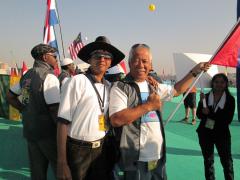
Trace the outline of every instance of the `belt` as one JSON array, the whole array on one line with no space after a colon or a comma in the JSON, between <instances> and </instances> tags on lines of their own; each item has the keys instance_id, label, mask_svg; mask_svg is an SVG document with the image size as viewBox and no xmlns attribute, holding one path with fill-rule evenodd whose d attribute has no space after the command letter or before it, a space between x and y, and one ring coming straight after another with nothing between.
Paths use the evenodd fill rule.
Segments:
<instances>
[{"instance_id":1,"label":"belt","mask_svg":"<svg viewBox=\"0 0 240 180\"><path fill-rule=\"evenodd\" d=\"M73 144L76 144L81 146L88 147L92 148L92 149L100 147L103 143L104 138L102 138L102 139L91 142L79 140L72 138L68 136L67 139L67 141Z\"/></svg>"}]
</instances>

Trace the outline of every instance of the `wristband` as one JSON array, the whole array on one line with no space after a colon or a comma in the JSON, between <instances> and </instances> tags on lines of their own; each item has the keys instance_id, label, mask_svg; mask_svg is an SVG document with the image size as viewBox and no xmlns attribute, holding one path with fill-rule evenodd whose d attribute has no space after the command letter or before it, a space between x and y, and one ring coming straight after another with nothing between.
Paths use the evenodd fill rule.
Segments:
<instances>
[{"instance_id":1,"label":"wristband","mask_svg":"<svg viewBox=\"0 0 240 180\"><path fill-rule=\"evenodd\" d=\"M194 72L191 70L190 73L191 73L193 77L197 77L198 74Z\"/></svg>"}]
</instances>

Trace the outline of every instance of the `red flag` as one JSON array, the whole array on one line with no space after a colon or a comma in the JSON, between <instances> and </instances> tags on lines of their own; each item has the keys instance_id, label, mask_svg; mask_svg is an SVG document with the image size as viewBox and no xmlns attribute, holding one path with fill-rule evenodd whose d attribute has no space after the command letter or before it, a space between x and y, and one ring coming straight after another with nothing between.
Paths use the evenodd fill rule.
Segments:
<instances>
[{"instance_id":1,"label":"red flag","mask_svg":"<svg viewBox=\"0 0 240 180\"><path fill-rule=\"evenodd\" d=\"M240 47L240 21L238 21L235 25L232 30L219 48L215 54L210 61L211 64L213 64L230 67L237 67L238 63L238 55Z\"/></svg>"},{"instance_id":2,"label":"red flag","mask_svg":"<svg viewBox=\"0 0 240 180\"><path fill-rule=\"evenodd\" d=\"M22 67L22 75L24 75L28 70L28 68L25 62L23 60Z\"/></svg>"},{"instance_id":3,"label":"red flag","mask_svg":"<svg viewBox=\"0 0 240 180\"><path fill-rule=\"evenodd\" d=\"M128 74L127 73L126 65L124 60L123 60L119 63L120 67L124 73L124 74Z\"/></svg>"},{"instance_id":4,"label":"red flag","mask_svg":"<svg viewBox=\"0 0 240 180\"><path fill-rule=\"evenodd\" d=\"M71 44L68 49L69 52L71 57L73 60L77 59L77 55L80 50L84 45L81 38L81 33L79 33L77 37Z\"/></svg>"},{"instance_id":5,"label":"red flag","mask_svg":"<svg viewBox=\"0 0 240 180\"><path fill-rule=\"evenodd\" d=\"M57 76L59 76L60 72L59 66L57 64L54 68L54 74Z\"/></svg>"},{"instance_id":6,"label":"red flag","mask_svg":"<svg viewBox=\"0 0 240 180\"><path fill-rule=\"evenodd\" d=\"M112 67L107 70L106 74L116 74L120 73L127 74L127 70L126 67L125 62L123 59L120 63Z\"/></svg>"}]
</instances>

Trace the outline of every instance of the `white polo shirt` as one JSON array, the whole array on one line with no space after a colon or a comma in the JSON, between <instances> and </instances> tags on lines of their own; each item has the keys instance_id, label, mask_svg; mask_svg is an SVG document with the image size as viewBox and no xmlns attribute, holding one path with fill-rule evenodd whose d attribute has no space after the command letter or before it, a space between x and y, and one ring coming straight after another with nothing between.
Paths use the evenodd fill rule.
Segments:
<instances>
[{"instance_id":1,"label":"white polo shirt","mask_svg":"<svg viewBox=\"0 0 240 180\"><path fill-rule=\"evenodd\" d=\"M58 79L55 75L51 74L48 74L45 79L43 85L43 91L44 97L46 104L50 105L51 104L59 103L60 101L60 84ZM20 96L21 94L22 96L22 90L20 86L20 83L17 83L11 87L10 88L11 91L15 94Z\"/></svg>"},{"instance_id":2,"label":"white polo shirt","mask_svg":"<svg viewBox=\"0 0 240 180\"><path fill-rule=\"evenodd\" d=\"M62 118L70 122L68 130L68 136L72 137L72 138L84 141L95 141L104 137L106 132L99 129L99 117L102 113L99 105L98 98L94 89L89 79L83 74L80 74L73 77L65 83L62 89L60 104L58 113L58 117ZM103 93L105 87L104 110L104 114L106 115L108 108L110 84L107 86L101 83L95 83L96 88L103 101Z\"/></svg>"}]
</instances>

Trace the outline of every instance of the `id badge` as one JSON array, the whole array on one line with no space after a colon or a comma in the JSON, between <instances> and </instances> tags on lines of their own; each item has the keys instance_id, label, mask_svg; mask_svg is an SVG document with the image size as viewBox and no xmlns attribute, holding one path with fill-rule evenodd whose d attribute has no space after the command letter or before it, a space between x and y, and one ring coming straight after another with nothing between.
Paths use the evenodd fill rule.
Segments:
<instances>
[{"instance_id":1,"label":"id badge","mask_svg":"<svg viewBox=\"0 0 240 180\"><path fill-rule=\"evenodd\" d=\"M99 130L102 131L106 131L107 129L106 125L105 120L104 114L100 114L102 115L99 115L98 119L99 117Z\"/></svg>"},{"instance_id":2,"label":"id badge","mask_svg":"<svg viewBox=\"0 0 240 180\"><path fill-rule=\"evenodd\" d=\"M214 120L208 118L205 124L205 127L212 130L214 128L215 122Z\"/></svg>"},{"instance_id":3,"label":"id badge","mask_svg":"<svg viewBox=\"0 0 240 180\"><path fill-rule=\"evenodd\" d=\"M153 160L155 161L149 161L148 164L148 171L150 171L154 170L157 166L157 164L158 160Z\"/></svg>"}]
</instances>

